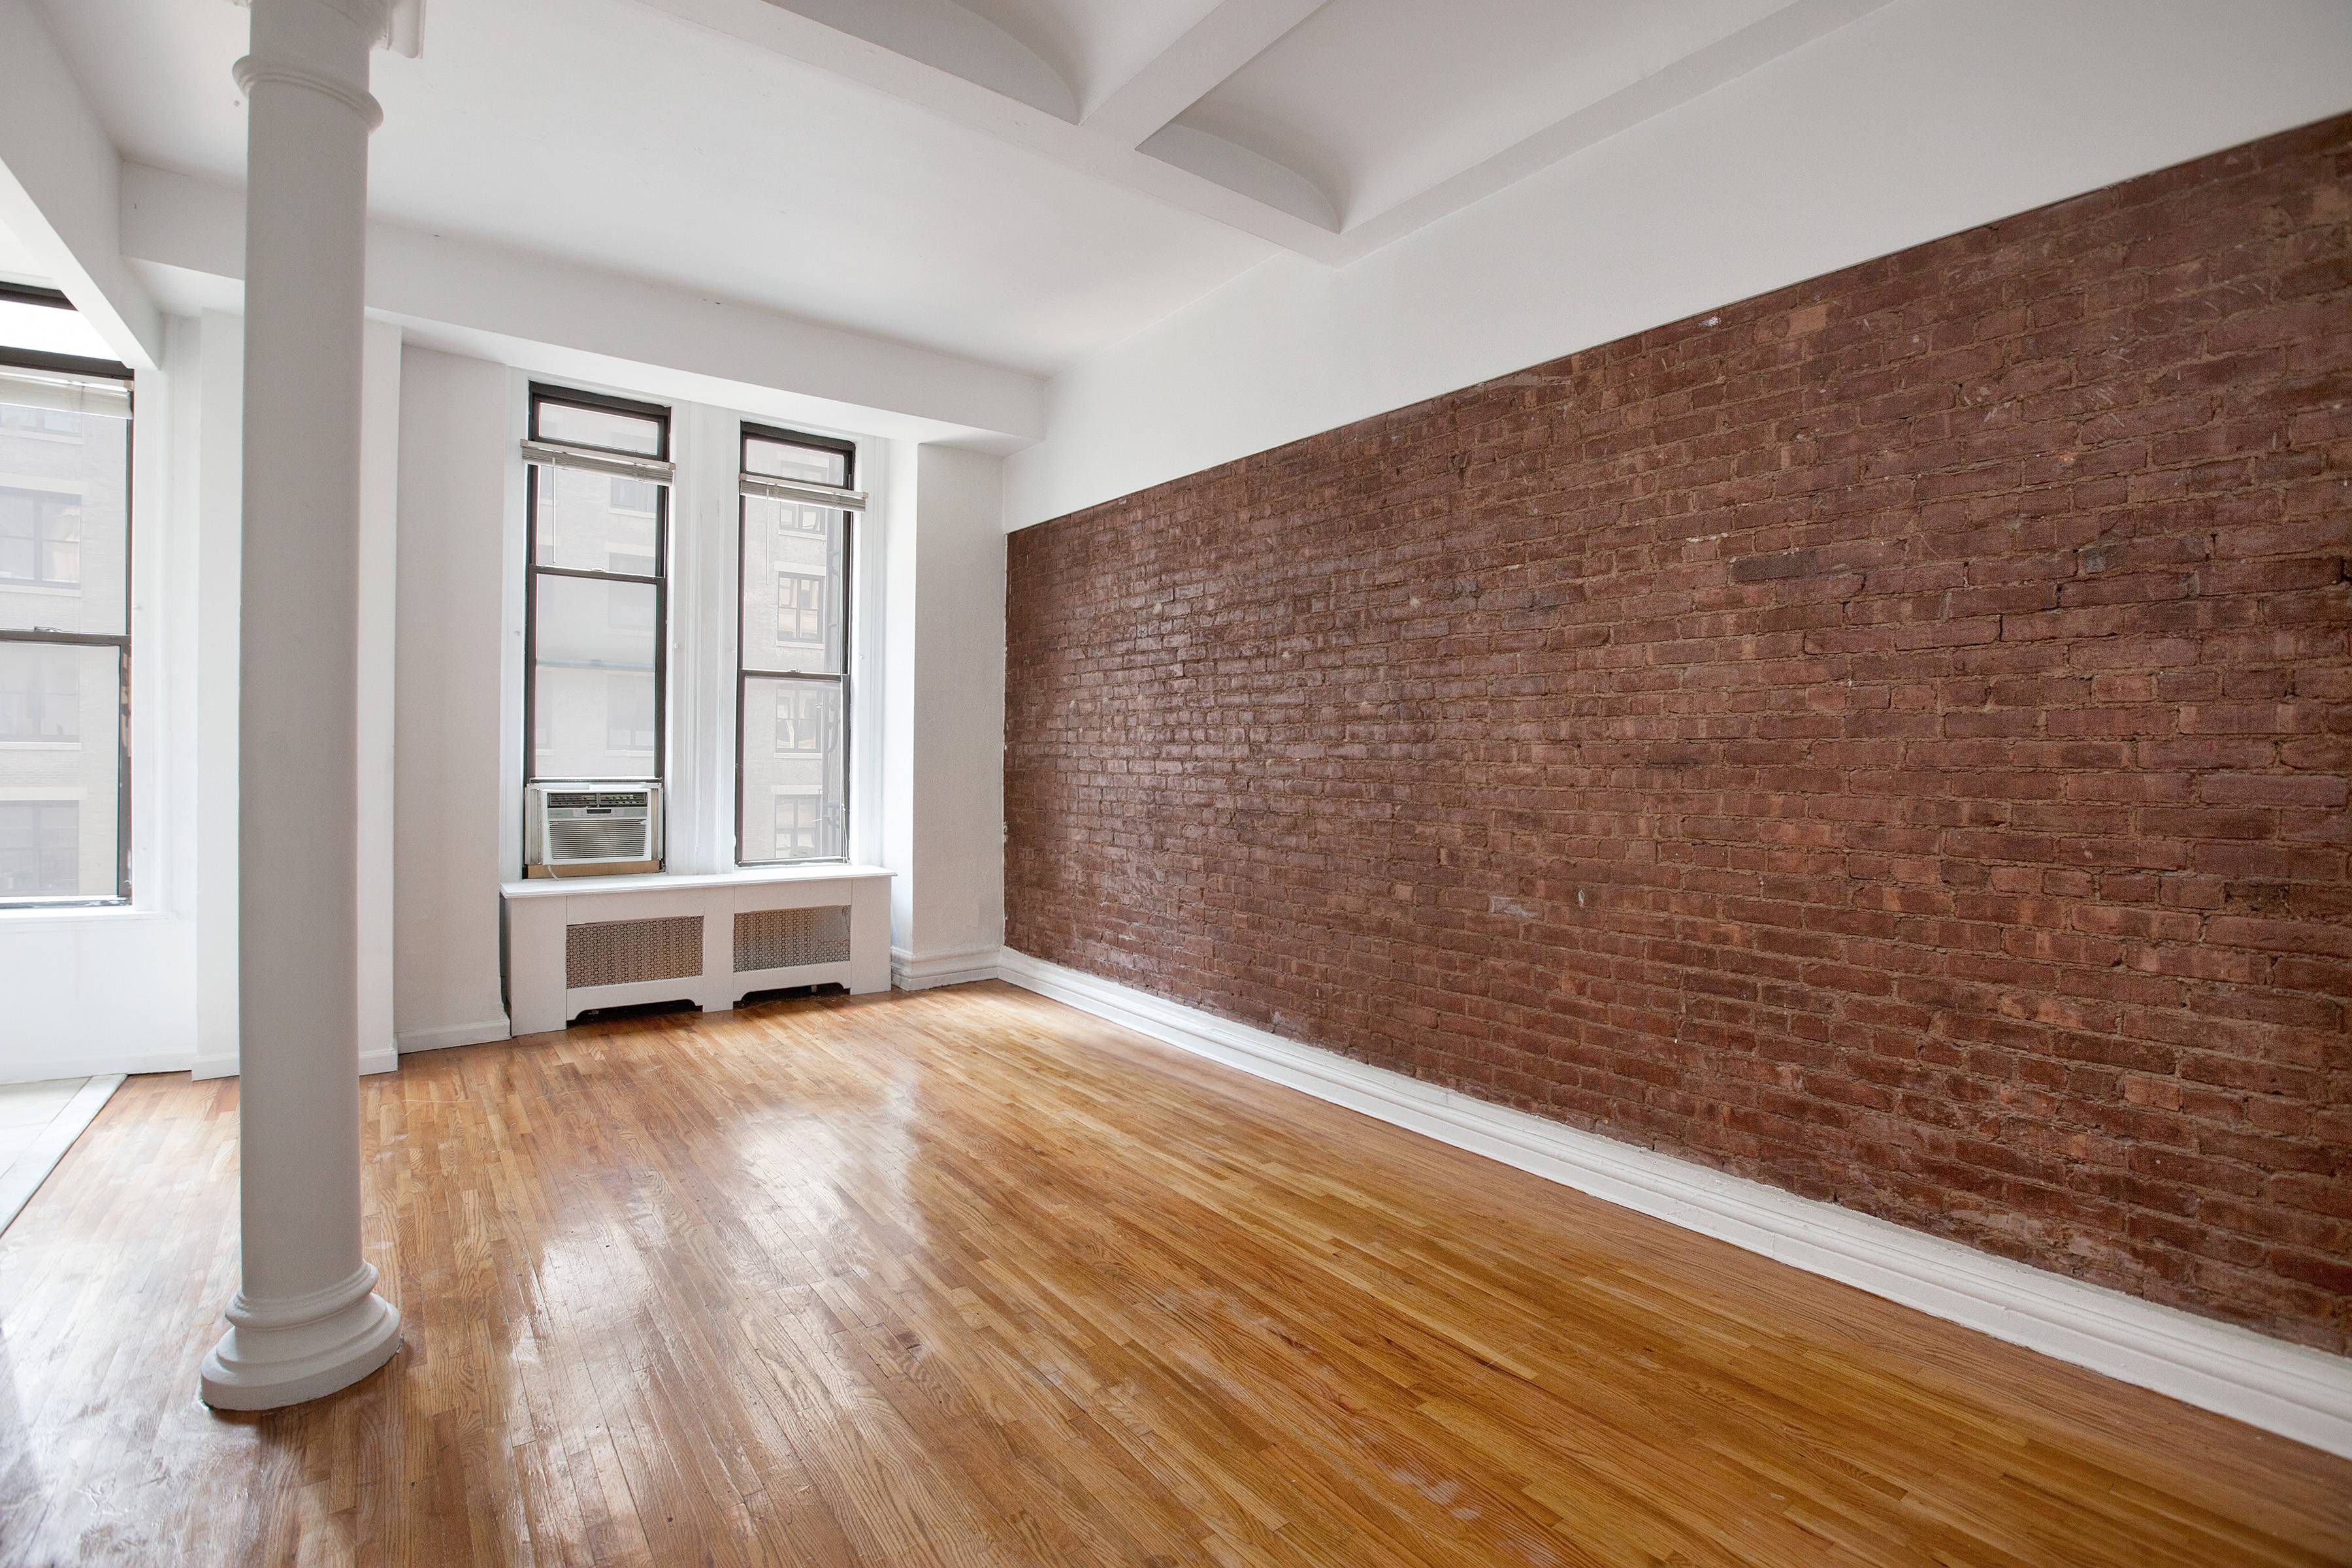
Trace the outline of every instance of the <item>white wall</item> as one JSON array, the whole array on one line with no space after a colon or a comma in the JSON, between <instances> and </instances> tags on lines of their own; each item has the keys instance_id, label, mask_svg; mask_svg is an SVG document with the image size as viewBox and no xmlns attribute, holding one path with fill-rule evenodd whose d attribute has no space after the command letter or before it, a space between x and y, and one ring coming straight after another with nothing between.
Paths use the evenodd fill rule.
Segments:
<instances>
[{"instance_id":1,"label":"white wall","mask_svg":"<svg viewBox=\"0 0 2352 1568\"><path fill-rule=\"evenodd\" d=\"M194 849L202 908L222 913L196 923L196 1058L199 1073L234 1071L239 1037L238 903L238 735L241 596L243 340L241 317L206 311L197 329L203 418L190 443L194 468L191 483L174 489L179 528L196 532L194 662L200 726L189 793L194 801Z\"/></svg>"},{"instance_id":2,"label":"white wall","mask_svg":"<svg viewBox=\"0 0 2352 1568\"><path fill-rule=\"evenodd\" d=\"M929 445L895 453L889 546L889 648L891 712L887 727L885 863L898 873L893 901L893 970L902 986L937 984L992 968L1003 933L1003 769L1005 544L1001 524L1003 462L984 454Z\"/></svg>"},{"instance_id":3,"label":"white wall","mask_svg":"<svg viewBox=\"0 0 2352 1568\"><path fill-rule=\"evenodd\" d=\"M355 868L357 915L356 1032L363 1072L390 1070L396 1066L394 983L396 836L373 825L392 826L394 820L398 480L404 370L401 333L396 326L370 320L363 332L356 700L356 809L359 826Z\"/></svg>"},{"instance_id":4,"label":"white wall","mask_svg":"<svg viewBox=\"0 0 2352 1568\"><path fill-rule=\"evenodd\" d=\"M508 1032L499 971L500 748L504 689L509 433L509 372L502 366L409 346L402 355L399 442L394 773L394 1016L400 1050L504 1038Z\"/></svg>"},{"instance_id":5,"label":"white wall","mask_svg":"<svg viewBox=\"0 0 2352 1568\"><path fill-rule=\"evenodd\" d=\"M1045 442L1008 459L1006 525L1022 527L1339 426L2352 107L2352 7L2338 0L1902 0L1711 93L1598 145L1340 270L1280 256L1054 380Z\"/></svg>"}]
</instances>

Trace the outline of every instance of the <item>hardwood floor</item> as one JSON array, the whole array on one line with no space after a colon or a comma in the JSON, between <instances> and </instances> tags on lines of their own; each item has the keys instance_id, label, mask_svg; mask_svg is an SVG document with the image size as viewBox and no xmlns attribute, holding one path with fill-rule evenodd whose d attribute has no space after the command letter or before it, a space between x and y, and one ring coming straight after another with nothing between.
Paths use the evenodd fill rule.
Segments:
<instances>
[{"instance_id":1,"label":"hardwood floor","mask_svg":"<svg viewBox=\"0 0 2352 1568\"><path fill-rule=\"evenodd\" d=\"M370 1253L408 1322L408 1348L375 1378L315 1406L258 1418L214 1416L195 1402L196 1368L235 1279L235 1082L129 1081L0 1243L0 1557L14 1563L366 1563L1402 1564L2306 1564L2352 1562L2352 1464L2011 1348L1193 1058L993 983L910 996L779 1004L713 1020L669 1017L423 1056L365 1085Z\"/></svg>"}]
</instances>

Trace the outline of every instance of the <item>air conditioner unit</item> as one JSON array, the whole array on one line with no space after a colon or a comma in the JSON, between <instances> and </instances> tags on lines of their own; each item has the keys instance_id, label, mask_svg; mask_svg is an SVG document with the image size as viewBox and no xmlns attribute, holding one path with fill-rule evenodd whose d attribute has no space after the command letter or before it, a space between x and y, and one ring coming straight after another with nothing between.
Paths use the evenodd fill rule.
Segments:
<instances>
[{"instance_id":1,"label":"air conditioner unit","mask_svg":"<svg viewBox=\"0 0 2352 1568\"><path fill-rule=\"evenodd\" d=\"M528 875L548 877L627 873L659 869L662 840L662 787L659 784L541 783L527 785L525 858Z\"/></svg>"}]
</instances>

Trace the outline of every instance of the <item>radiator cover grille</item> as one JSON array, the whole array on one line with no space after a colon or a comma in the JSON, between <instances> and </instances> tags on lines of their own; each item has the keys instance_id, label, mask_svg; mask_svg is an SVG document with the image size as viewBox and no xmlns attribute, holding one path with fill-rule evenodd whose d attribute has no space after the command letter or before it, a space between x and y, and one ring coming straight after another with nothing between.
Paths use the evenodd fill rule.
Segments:
<instances>
[{"instance_id":1,"label":"radiator cover grille","mask_svg":"<svg viewBox=\"0 0 2352 1568\"><path fill-rule=\"evenodd\" d=\"M822 907L738 912L733 919L734 970L735 973L848 962L849 956L850 909L846 906Z\"/></svg>"},{"instance_id":2,"label":"radiator cover grille","mask_svg":"<svg viewBox=\"0 0 2352 1568\"><path fill-rule=\"evenodd\" d=\"M569 925L566 931L566 985L572 989L699 976L702 971L703 916L690 915Z\"/></svg>"}]
</instances>

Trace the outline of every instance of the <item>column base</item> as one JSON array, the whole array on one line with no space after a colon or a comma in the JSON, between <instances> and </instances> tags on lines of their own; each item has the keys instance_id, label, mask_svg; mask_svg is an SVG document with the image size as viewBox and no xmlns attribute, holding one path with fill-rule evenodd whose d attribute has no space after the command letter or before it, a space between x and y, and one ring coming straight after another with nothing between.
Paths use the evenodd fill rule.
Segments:
<instances>
[{"instance_id":1,"label":"column base","mask_svg":"<svg viewBox=\"0 0 2352 1568\"><path fill-rule=\"evenodd\" d=\"M378 1274L373 1265L363 1263L354 1274L336 1285L304 1297L255 1303L240 1291L224 1314L233 1326L202 1363L201 1397L205 1405L220 1410L259 1411L304 1403L350 1386L382 1366L401 1347L399 1311L372 1291Z\"/></svg>"}]
</instances>

